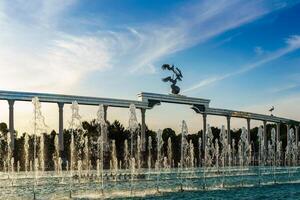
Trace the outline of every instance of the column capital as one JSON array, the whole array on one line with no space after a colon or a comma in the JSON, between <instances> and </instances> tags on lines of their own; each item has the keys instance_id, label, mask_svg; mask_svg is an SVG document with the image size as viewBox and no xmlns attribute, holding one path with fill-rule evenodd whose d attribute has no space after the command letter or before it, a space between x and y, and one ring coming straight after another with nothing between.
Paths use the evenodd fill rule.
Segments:
<instances>
[{"instance_id":1,"label":"column capital","mask_svg":"<svg viewBox=\"0 0 300 200\"><path fill-rule=\"evenodd\" d=\"M10 107L12 107L14 104L15 100L14 99L10 99L8 100L7 100Z\"/></svg>"},{"instance_id":2,"label":"column capital","mask_svg":"<svg viewBox=\"0 0 300 200\"><path fill-rule=\"evenodd\" d=\"M226 115L227 120L230 120L231 119L231 115Z\"/></svg>"},{"instance_id":3,"label":"column capital","mask_svg":"<svg viewBox=\"0 0 300 200\"><path fill-rule=\"evenodd\" d=\"M64 107L64 103L62 102L57 102L59 108L63 108Z\"/></svg>"},{"instance_id":4,"label":"column capital","mask_svg":"<svg viewBox=\"0 0 300 200\"><path fill-rule=\"evenodd\" d=\"M251 118L246 118L247 122L250 122L251 120Z\"/></svg>"},{"instance_id":5,"label":"column capital","mask_svg":"<svg viewBox=\"0 0 300 200\"><path fill-rule=\"evenodd\" d=\"M146 112L146 108L140 108L142 114L145 114Z\"/></svg>"}]
</instances>

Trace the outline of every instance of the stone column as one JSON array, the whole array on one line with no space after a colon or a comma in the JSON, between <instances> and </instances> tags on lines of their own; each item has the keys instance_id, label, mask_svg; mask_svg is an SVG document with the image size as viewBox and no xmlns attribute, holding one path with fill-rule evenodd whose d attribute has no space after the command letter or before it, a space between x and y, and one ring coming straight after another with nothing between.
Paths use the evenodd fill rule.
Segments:
<instances>
[{"instance_id":1,"label":"stone column","mask_svg":"<svg viewBox=\"0 0 300 200\"><path fill-rule=\"evenodd\" d=\"M287 143L288 145L289 137L290 125L288 124L286 124L287 130L287 136L286 134L287 141Z\"/></svg>"},{"instance_id":2,"label":"stone column","mask_svg":"<svg viewBox=\"0 0 300 200\"><path fill-rule=\"evenodd\" d=\"M202 146L204 152L205 150L206 140L206 136L207 122L207 114L205 113L202 114L203 118L203 125L202 140Z\"/></svg>"},{"instance_id":3,"label":"stone column","mask_svg":"<svg viewBox=\"0 0 300 200\"><path fill-rule=\"evenodd\" d=\"M276 138L277 144L280 140L280 123L277 123L276 127L277 129L276 134Z\"/></svg>"},{"instance_id":4,"label":"stone column","mask_svg":"<svg viewBox=\"0 0 300 200\"><path fill-rule=\"evenodd\" d=\"M296 143L298 147L299 139L299 125L294 127L296 128L296 141Z\"/></svg>"},{"instance_id":5,"label":"stone column","mask_svg":"<svg viewBox=\"0 0 300 200\"><path fill-rule=\"evenodd\" d=\"M59 110L59 132L58 130L59 134L59 143L60 151L64 151L64 137L63 132L64 128L63 123L63 111L64 103L59 102L58 104Z\"/></svg>"},{"instance_id":6,"label":"stone column","mask_svg":"<svg viewBox=\"0 0 300 200\"><path fill-rule=\"evenodd\" d=\"M143 151L147 150L145 149L146 143L146 132L145 134L146 130L145 117L146 110L147 109L143 108L141 110L141 137L142 151Z\"/></svg>"},{"instance_id":7,"label":"stone column","mask_svg":"<svg viewBox=\"0 0 300 200\"><path fill-rule=\"evenodd\" d=\"M263 123L263 133L264 143L264 147L267 148L267 121L264 120Z\"/></svg>"},{"instance_id":8,"label":"stone column","mask_svg":"<svg viewBox=\"0 0 300 200\"><path fill-rule=\"evenodd\" d=\"M250 136L251 138L251 132L250 134L251 130L251 123L250 125L251 119L249 118L247 118L247 125L248 137L248 141L250 145L251 140Z\"/></svg>"},{"instance_id":9,"label":"stone column","mask_svg":"<svg viewBox=\"0 0 300 200\"><path fill-rule=\"evenodd\" d=\"M14 148L15 138L14 131L15 133L14 126L14 104L15 100L10 99L9 101L8 99L9 109L9 131L11 139L11 147L12 151Z\"/></svg>"},{"instance_id":10,"label":"stone column","mask_svg":"<svg viewBox=\"0 0 300 200\"><path fill-rule=\"evenodd\" d=\"M231 144L231 116L227 116L226 119L227 117L227 128L228 140L228 144L232 145Z\"/></svg>"},{"instance_id":11,"label":"stone column","mask_svg":"<svg viewBox=\"0 0 300 200\"><path fill-rule=\"evenodd\" d=\"M108 130L107 132L103 137L104 151L106 151L106 153L109 149L109 144L110 146L108 139ZM104 119L106 123L107 121L107 114L108 106L106 105L103 106L104 110L103 109L104 113Z\"/></svg>"},{"instance_id":12,"label":"stone column","mask_svg":"<svg viewBox=\"0 0 300 200\"><path fill-rule=\"evenodd\" d=\"M104 118L107 123L107 114L108 106L106 105L104 105Z\"/></svg>"}]
</instances>

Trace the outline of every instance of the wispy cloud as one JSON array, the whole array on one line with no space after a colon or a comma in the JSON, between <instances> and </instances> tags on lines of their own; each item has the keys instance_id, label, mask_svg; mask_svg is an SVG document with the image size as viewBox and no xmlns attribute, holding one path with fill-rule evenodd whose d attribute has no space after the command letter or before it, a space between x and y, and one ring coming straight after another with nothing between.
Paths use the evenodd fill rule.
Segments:
<instances>
[{"instance_id":1,"label":"wispy cloud","mask_svg":"<svg viewBox=\"0 0 300 200\"><path fill-rule=\"evenodd\" d=\"M141 25L133 24L129 28L126 24L122 27L101 29L95 25L95 29L87 30L78 26L77 32L73 32L64 27L65 22L77 23L81 21L71 20L69 14L76 5L76 0L61 1L57 0L49 1L7 1L0 1L0 23L1 27L0 38L0 70L5 71L6 75L0 79L1 88L19 90L47 90L61 92L72 90L85 76L96 71L112 70L116 69L130 72L134 74L139 73L154 73L156 63L164 57L198 44L226 31L250 22L262 16L287 5L276 5L265 3L268 1L248 2L236 0L228 2L223 0L194 2L176 10L166 14L164 21L145 22ZM216 77L217 80L211 80L208 82L214 82L221 78ZM88 21L88 17L82 20Z\"/></svg>"},{"instance_id":2,"label":"wispy cloud","mask_svg":"<svg viewBox=\"0 0 300 200\"><path fill-rule=\"evenodd\" d=\"M259 56L263 54L264 52L263 48L259 46L255 47L254 50L255 54Z\"/></svg>"},{"instance_id":3,"label":"wispy cloud","mask_svg":"<svg viewBox=\"0 0 300 200\"><path fill-rule=\"evenodd\" d=\"M300 89L300 82L299 78L300 74L298 73L293 73L291 74L290 74L285 77L284 76L285 81L283 81L284 83L281 82L279 85L276 85L267 92L272 93L281 93L290 91Z\"/></svg>"},{"instance_id":4,"label":"wispy cloud","mask_svg":"<svg viewBox=\"0 0 300 200\"><path fill-rule=\"evenodd\" d=\"M294 83L290 84L288 84L280 87L272 88L270 91L270 93L279 93L294 89L300 87L300 84Z\"/></svg>"},{"instance_id":5,"label":"wispy cloud","mask_svg":"<svg viewBox=\"0 0 300 200\"><path fill-rule=\"evenodd\" d=\"M264 57L257 61L253 63L243 66L235 71L231 72L221 75L213 76L206 79L202 80L198 83L189 87L188 89L184 90L184 92L189 92L205 87L209 85L214 84L225 79L241 74L245 73L256 68L264 66L267 63L275 60L287 54L297 50L300 49L300 36L296 35L293 35L286 39L286 46L273 52L266 54Z\"/></svg>"},{"instance_id":6,"label":"wispy cloud","mask_svg":"<svg viewBox=\"0 0 300 200\"><path fill-rule=\"evenodd\" d=\"M231 2L220 0L222 1L204 1L187 6L179 12L175 12L178 16L169 19L169 25L157 25L148 27L136 30L140 33L141 38L143 38L143 45L139 46L143 49L138 49L139 53L137 57L136 64L131 70L131 72L136 72L143 68L147 65L152 66L155 62L164 57L174 53L199 44L211 39L211 38L231 29L235 28L250 22L276 9L281 8L281 6L267 6L263 1L259 2L229 1ZM239 13L234 11L239 10Z\"/></svg>"}]
</instances>

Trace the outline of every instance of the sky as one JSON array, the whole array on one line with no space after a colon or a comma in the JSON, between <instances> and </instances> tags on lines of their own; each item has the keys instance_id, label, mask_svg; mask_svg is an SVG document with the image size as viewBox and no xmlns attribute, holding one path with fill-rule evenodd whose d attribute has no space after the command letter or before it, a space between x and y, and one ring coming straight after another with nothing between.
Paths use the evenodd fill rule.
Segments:
<instances>
[{"instance_id":1,"label":"sky","mask_svg":"<svg viewBox=\"0 0 300 200\"><path fill-rule=\"evenodd\" d=\"M169 84L161 81L162 77L169 76L170 72L160 70L163 63L173 64L181 69L184 77L179 84L182 95L211 99L211 107L223 108L268 114L268 108L275 106L274 115L300 120L300 1L268 0L247 1L237 0L226 1L222 0L150 0L103 0L95 1L73 0L29 0L1 0L0 5L0 90L43 92L131 99L137 100L136 95L142 91L169 94ZM187 106L164 104L146 112L146 124L152 129L171 127L178 131L182 120L186 120L191 132L199 131L202 126L202 117L194 112ZM16 101L15 108L15 127L19 132L26 131L30 132L31 126L32 104ZM58 105L44 103L42 109L48 128L58 130ZM128 109L109 108L108 119L121 121L126 127L128 123ZM86 121L95 118L97 107L81 106L81 115ZM0 101L0 121L8 122L8 104L4 101ZM209 116L208 123L215 126L220 126L226 122L224 117ZM246 125L246 119L232 119L232 128L238 128ZM65 105L64 114L66 129L70 120L70 105ZM252 126L261 125L260 121L253 121Z\"/></svg>"}]
</instances>

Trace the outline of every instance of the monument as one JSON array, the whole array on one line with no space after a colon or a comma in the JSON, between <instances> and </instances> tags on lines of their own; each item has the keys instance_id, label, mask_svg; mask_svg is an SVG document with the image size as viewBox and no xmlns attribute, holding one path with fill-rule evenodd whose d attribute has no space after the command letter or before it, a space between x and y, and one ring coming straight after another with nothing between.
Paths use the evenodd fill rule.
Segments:
<instances>
[{"instance_id":1,"label":"monument","mask_svg":"<svg viewBox=\"0 0 300 200\"><path fill-rule=\"evenodd\" d=\"M162 67L163 70L168 70L172 72L173 72L172 78L171 76L169 76L167 77L162 79L163 82L171 82L171 93L174 94L179 94L180 92L180 88L176 85L177 83L177 81L181 81L183 77L182 74L181 70L173 65L167 64L163 64Z\"/></svg>"}]
</instances>

